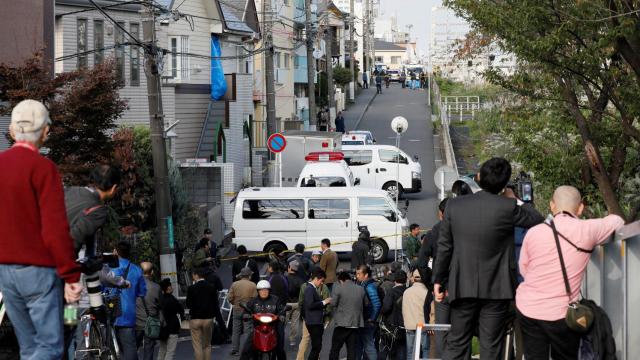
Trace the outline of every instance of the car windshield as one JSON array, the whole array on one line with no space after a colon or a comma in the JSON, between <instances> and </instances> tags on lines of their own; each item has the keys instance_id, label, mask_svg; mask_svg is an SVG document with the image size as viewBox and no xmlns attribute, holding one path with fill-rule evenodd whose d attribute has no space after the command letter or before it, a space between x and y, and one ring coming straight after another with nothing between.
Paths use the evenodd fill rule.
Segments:
<instances>
[{"instance_id":1,"label":"car windshield","mask_svg":"<svg viewBox=\"0 0 640 360\"><path fill-rule=\"evenodd\" d=\"M345 178L339 177L325 176L327 177L315 177L307 178L303 179L301 183L301 187L346 187L347 185Z\"/></svg>"}]
</instances>

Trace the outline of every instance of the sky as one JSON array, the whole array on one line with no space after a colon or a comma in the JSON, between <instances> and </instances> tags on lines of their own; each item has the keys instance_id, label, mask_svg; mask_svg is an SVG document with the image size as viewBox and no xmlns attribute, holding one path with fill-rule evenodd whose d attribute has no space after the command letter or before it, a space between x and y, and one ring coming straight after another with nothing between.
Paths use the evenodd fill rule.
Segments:
<instances>
[{"instance_id":1,"label":"sky","mask_svg":"<svg viewBox=\"0 0 640 360\"><path fill-rule=\"evenodd\" d=\"M441 0L380 0L381 17L387 18L393 15L397 15L399 30L406 31L406 24L414 25L411 30L412 39L417 40L418 49L426 53L428 48L431 14L431 10L432 6L441 6Z\"/></svg>"}]
</instances>

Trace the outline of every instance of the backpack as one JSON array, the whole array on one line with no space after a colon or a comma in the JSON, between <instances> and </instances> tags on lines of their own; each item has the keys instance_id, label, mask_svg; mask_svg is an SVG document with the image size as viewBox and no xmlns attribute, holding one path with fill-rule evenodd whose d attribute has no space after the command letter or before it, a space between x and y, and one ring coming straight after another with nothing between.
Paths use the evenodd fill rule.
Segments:
<instances>
[{"instance_id":1,"label":"backpack","mask_svg":"<svg viewBox=\"0 0 640 360\"><path fill-rule=\"evenodd\" d=\"M616 360L616 347L612 332L612 326L609 318L605 311L592 300L584 299L580 302L591 309L594 315L594 319L593 324L589 332L583 336L580 346L580 360Z\"/></svg>"}]
</instances>

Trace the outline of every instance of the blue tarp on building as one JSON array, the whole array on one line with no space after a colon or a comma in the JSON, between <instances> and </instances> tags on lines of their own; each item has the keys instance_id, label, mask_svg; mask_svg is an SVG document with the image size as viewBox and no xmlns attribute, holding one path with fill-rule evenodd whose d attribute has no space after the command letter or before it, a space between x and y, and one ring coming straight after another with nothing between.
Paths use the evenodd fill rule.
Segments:
<instances>
[{"instance_id":1,"label":"blue tarp on building","mask_svg":"<svg viewBox=\"0 0 640 360\"><path fill-rule=\"evenodd\" d=\"M223 98L227 90L227 85L225 80L224 73L221 60L216 58L221 56L221 48L219 40L217 36L212 35L211 40L211 54L212 58L211 63L211 100L219 100Z\"/></svg>"}]
</instances>

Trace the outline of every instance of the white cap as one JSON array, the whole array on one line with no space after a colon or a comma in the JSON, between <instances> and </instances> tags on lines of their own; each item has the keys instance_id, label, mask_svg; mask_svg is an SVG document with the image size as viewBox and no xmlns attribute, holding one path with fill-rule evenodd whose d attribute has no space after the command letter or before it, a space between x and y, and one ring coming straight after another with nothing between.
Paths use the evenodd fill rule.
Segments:
<instances>
[{"instance_id":1,"label":"white cap","mask_svg":"<svg viewBox=\"0 0 640 360\"><path fill-rule=\"evenodd\" d=\"M35 100L27 99L17 104L12 111L11 120L11 129L17 133L32 133L38 131L51 123L48 110L46 108L41 102Z\"/></svg>"}]
</instances>

